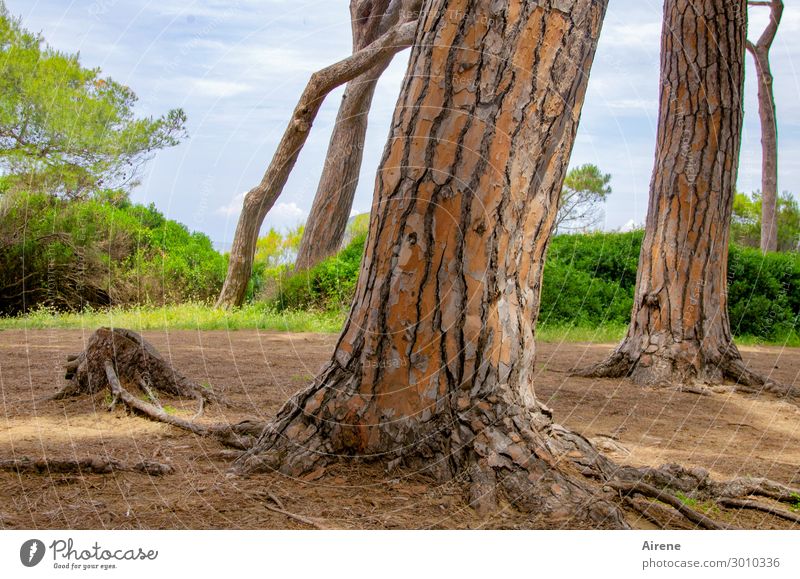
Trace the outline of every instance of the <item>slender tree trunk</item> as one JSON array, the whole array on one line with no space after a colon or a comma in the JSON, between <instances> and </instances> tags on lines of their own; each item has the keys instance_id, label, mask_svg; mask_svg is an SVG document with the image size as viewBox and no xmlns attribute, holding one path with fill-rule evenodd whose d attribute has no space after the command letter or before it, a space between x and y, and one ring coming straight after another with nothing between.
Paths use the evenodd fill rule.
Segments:
<instances>
[{"instance_id":1,"label":"slender tree trunk","mask_svg":"<svg viewBox=\"0 0 800 579\"><path fill-rule=\"evenodd\" d=\"M597 466L596 455L584 439L552 423L550 411L537 401L534 390L534 335L544 258L577 126L607 0L470 2L429 0L426 4L377 179L369 236L351 314L330 361L311 386L287 402L255 448L241 460L244 470L275 468L294 475L315 469L342 455L423 469L442 480L461 475L469 477L473 503L486 510L494 506L498 489L514 505L556 520L593 520L592 525L624 526L615 507L593 495L598 491L578 473L569 457L594 456L587 469Z\"/></svg>"},{"instance_id":2,"label":"slender tree trunk","mask_svg":"<svg viewBox=\"0 0 800 579\"><path fill-rule=\"evenodd\" d=\"M246 194L231 248L227 275L216 305L220 307L238 306L243 302L251 273L258 235L265 216L282 191L300 152L307 139L312 124L322 104L324 97L334 89L372 68L389 56L408 46L413 38L416 23L409 22L393 28L370 45L349 57L313 74L296 107L271 162L260 183Z\"/></svg>"},{"instance_id":3,"label":"slender tree trunk","mask_svg":"<svg viewBox=\"0 0 800 579\"><path fill-rule=\"evenodd\" d=\"M773 91L773 77L770 69L769 51L782 16L783 8L783 0L771 0L767 2L748 2L754 6L770 6L770 21L758 41L754 44L748 41L746 45L755 62L758 80L758 103L761 128L762 160L762 207L760 248L763 253L777 250L777 132L775 105Z\"/></svg>"},{"instance_id":4,"label":"slender tree trunk","mask_svg":"<svg viewBox=\"0 0 800 579\"><path fill-rule=\"evenodd\" d=\"M299 248L295 264L297 270L308 269L339 249L343 240L359 179L368 122L368 116L376 86L380 77L391 61L391 55L371 69L348 84L345 90L330 140L323 170ZM397 0L372 3L361 0L351 0L354 51L360 50L385 32L406 14L413 14L416 3Z\"/></svg>"},{"instance_id":5,"label":"slender tree trunk","mask_svg":"<svg viewBox=\"0 0 800 579\"><path fill-rule=\"evenodd\" d=\"M600 376L632 376L637 382L649 384L697 379L716 383L725 376L747 382L759 379L745 369L731 335L727 307L727 264L729 229L738 163L743 112L742 105L746 20L745 0L665 0L661 54L661 94L655 165L651 183L645 236L641 250L632 317L626 338L606 362L578 373Z\"/></svg>"}]
</instances>

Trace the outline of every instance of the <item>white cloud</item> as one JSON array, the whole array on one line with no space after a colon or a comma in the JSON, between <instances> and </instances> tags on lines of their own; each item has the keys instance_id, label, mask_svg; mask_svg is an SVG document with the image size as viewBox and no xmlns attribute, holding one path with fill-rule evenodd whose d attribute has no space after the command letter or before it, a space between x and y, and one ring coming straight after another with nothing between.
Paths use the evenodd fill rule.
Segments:
<instances>
[{"instance_id":1,"label":"white cloud","mask_svg":"<svg viewBox=\"0 0 800 579\"><path fill-rule=\"evenodd\" d=\"M638 230L643 228L643 223L637 223L634 219L630 219L625 223L617 229L621 232L626 232Z\"/></svg>"},{"instance_id":2,"label":"white cloud","mask_svg":"<svg viewBox=\"0 0 800 579\"><path fill-rule=\"evenodd\" d=\"M266 221L276 225L292 225L304 220L307 215L307 211L303 209L294 202L277 202L270 210L267 215ZM234 196L229 203L218 207L215 213L229 217L237 216L241 211L247 191Z\"/></svg>"},{"instance_id":3,"label":"white cloud","mask_svg":"<svg viewBox=\"0 0 800 579\"><path fill-rule=\"evenodd\" d=\"M301 221L307 214L307 212L301 208L294 202L285 203L281 202L276 204L270 209L269 214L273 221L280 222Z\"/></svg>"},{"instance_id":4,"label":"white cloud","mask_svg":"<svg viewBox=\"0 0 800 579\"><path fill-rule=\"evenodd\" d=\"M217 207L216 213L222 215L229 217L239 214L241 210L245 196L248 192L244 192L235 196L228 204Z\"/></svg>"}]
</instances>

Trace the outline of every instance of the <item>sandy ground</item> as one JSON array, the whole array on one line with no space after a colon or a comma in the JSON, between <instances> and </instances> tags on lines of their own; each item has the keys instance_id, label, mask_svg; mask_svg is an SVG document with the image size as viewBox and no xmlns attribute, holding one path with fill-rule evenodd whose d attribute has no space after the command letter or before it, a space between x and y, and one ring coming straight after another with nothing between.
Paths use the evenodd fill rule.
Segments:
<instances>
[{"instance_id":1,"label":"sandy ground","mask_svg":"<svg viewBox=\"0 0 800 579\"><path fill-rule=\"evenodd\" d=\"M107 413L105 395L62 402L41 400L61 387L65 354L82 351L88 330L0 331L0 459L27 457L72 458L107 456L132 463L146 459L172 464L176 473L164 477L128 472L99 475L47 474L21 476L13 472L0 472L0 528L309 528L305 523L265 508L277 496L286 511L311 518L329 528L533 528L548 526L548 522L522 514L507 505L488 518L479 518L467 504L464 489L457 481L439 485L422 474L404 471L388 473L379 465L342 464L330 468L316 480L296 480L272 473L241 478L230 473L231 452L217 443L159 423L126 414L121 408ZM568 368L598 360L612 347L607 344L541 344L537 353L537 395L553 409L555 420L594 440L617 461L641 466L675 462L707 468L714 477L763 476L800 487L800 408L786 402L743 395L723 386L708 395L637 387L626 380L596 380L568 377ZM202 420L210 422L271 418L284 400L307 383L331 353L335 336L247 331L174 331L144 333L185 374L211 385L233 403L233 409L210 407ZM800 349L742 348L747 363L778 380L800 386ZM726 511L717 514L730 523L747 528L792 528L792 523L759 513ZM193 405L170 400L182 416L191 417ZM649 523L637 519L636 526L648 527Z\"/></svg>"}]
</instances>

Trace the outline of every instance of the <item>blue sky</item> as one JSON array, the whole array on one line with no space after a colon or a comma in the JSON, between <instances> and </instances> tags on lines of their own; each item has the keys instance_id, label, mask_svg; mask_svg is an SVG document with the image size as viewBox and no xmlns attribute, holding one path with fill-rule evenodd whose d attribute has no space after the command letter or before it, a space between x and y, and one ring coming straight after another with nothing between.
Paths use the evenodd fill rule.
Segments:
<instances>
[{"instance_id":1,"label":"blue sky","mask_svg":"<svg viewBox=\"0 0 800 579\"><path fill-rule=\"evenodd\" d=\"M223 248L233 235L243 193L259 181L310 73L351 53L348 0L5 0L9 11L22 17L26 28L41 32L52 46L68 52L80 52L82 63L132 87L139 96L138 113L159 115L176 106L187 110L190 138L178 147L160 153L145 167L142 183L132 195L137 202L153 202L169 216L206 233ZM594 65L571 166L593 162L612 175L613 193L606 206L606 229L614 229L631 222L643 223L653 159L657 113L658 57L662 3L650 0L611 0ZM779 126L779 189L800 193L800 45L794 40L800 33L800 5L787 1L783 21L771 53ZM289 227L303 221L311 205L341 92L329 95L283 194L267 218L265 226ZM355 212L370 210L373 181L408 58L407 50L396 57L379 84L373 106ZM738 189L749 192L760 187L760 144L754 68L748 54L744 130ZM751 9L751 38L756 37L766 21L767 9Z\"/></svg>"}]
</instances>

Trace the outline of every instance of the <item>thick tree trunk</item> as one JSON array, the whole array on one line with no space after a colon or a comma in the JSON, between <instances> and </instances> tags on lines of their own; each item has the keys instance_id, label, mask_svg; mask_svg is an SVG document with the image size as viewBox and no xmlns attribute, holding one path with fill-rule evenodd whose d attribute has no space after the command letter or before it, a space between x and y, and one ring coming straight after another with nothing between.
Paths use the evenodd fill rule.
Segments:
<instances>
[{"instance_id":1,"label":"thick tree trunk","mask_svg":"<svg viewBox=\"0 0 800 579\"><path fill-rule=\"evenodd\" d=\"M334 89L363 73L410 44L416 25L413 21L393 28L370 45L349 57L313 74L296 107L271 162L260 183L246 194L231 248L227 275L216 305L220 307L238 306L243 302L251 273L258 235L265 216L282 191L300 152L307 139L312 124L322 104L324 97Z\"/></svg>"},{"instance_id":2,"label":"thick tree trunk","mask_svg":"<svg viewBox=\"0 0 800 579\"><path fill-rule=\"evenodd\" d=\"M744 366L732 340L727 309L727 261L729 228L738 162L743 113L742 101L746 22L745 0L669 0L665 1L661 61L661 96L655 165L651 184L645 236L641 250L634 305L628 334L610 358L598 366L578 373L600 376L630 376L638 382L648 384L693 380L718 382L726 376L743 382L759 381Z\"/></svg>"},{"instance_id":3,"label":"thick tree trunk","mask_svg":"<svg viewBox=\"0 0 800 579\"><path fill-rule=\"evenodd\" d=\"M758 80L758 101L761 130L762 158L762 207L760 248L763 253L777 251L777 129L772 76L769 60L769 51L782 16L783 8L783 0L771 0L765 3L749 3L758 6L768 5L770 9L770 21L756 44L747 41L747 48L753 56L755 62Z\"/></svg>"},{"instance_id":4,"label":"thick tree trunk","mask_svg":"<svg viewBox=\"0 0 800 579\"><path fill-rule=\"evenodd\" d=\"M595 474L604 462L584 439L552 423L550 411L537 402L533 384L534 338L544 256L577 126L607 0L468 2L427 1L377 179L369 237L351 313L332 358L311 386L290 400L241 463L243 470L277 469L295 475L315 469L340 456L355 456L424 470L443 480L462 474L471 482L472 501L481 509L493 508L498 497L555 521L591 521L592 526L625 526L614 506L599 498L574 465L581 457Z\"/></svg>"},{"instance_id":5,"label":"thick tree trunk","mask_svg":"<svg viewBox=\"0 0 800 579\"><path fill-rule=\"evenodd\" d=\"M297 270L309 269L326 257L338 251L343 240L359 179L368 122L368 116L377 82L391 61L392 54L371 69L348 84L345 90L330 140L323 170L294 264ZM373 3L362 0L351 0L351 10L354 51L362 49L390 28L405 14L412 14L413 3L398 0Z\"/></svg>"}]
</instances>

